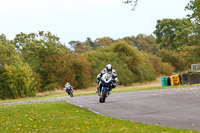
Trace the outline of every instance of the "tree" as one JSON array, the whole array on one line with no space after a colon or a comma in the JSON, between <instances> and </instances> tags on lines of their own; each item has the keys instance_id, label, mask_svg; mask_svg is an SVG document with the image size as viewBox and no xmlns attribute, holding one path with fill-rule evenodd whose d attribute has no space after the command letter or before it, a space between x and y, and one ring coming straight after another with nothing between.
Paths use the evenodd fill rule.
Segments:
<instances>
[{"instance_id":1,"label":"tree","mask_svg":"<svg viewBox=\"0 0 200 133\"><path fill-rule=\"evenodd\" d=\"M57 84L61 86L64 86L65 83L68 82L77 89L80 89L88 87L90 84L91 77L90 68L90 63L83 57L79 55L78 56L71 54L62 55L56 54L58 55L51 55L48 57L47 58L45 63L43 64L45 68L47 75L47 81L48 85ZM49 89L53 89L55 88L51 88ZM48 88L47 90L50 88L46 87Z\"/></svg>"},{"instance_id":2,"label":"tree","mask_svg":"<svg viewBox=\"0 0 200 133\"><path fill-rule=\"evenodd\" d=\"M75 76L75 86L77 89L81 89L86 88L90 85L91 81L91 67L90 67L91 65L90 64L84 56L76 56L76 57L73 63L73 69Z\"/></svg>"},{"instance_id":3,"label":"tree","mask_svg":"<svg viewBox=\"0 0 200 133\"><path fill-rule=\"evenodd\" d=\"M35 79L34 74L32 70L28 64L23 62L21 59L21 56L15 51L15 47L11 44L4 44L0 43L0 65L1 63L0 70L0 98L4 99L7 98L15 98L20 97L31 96L35 95L38 89L38 85Z\"/></svg>"},{"instance_id":4,"label":"tree","mask_svg":"<svg viewBox=\"0 0 200 133\"><path fill-rule=\"evenodd\" d=\"M1 36L0 34L0 43L3 45L8 44L10 42L6 39L6 35L2 34Z\"/></svg>"},{"instance_id":5,"label":"tree","mask_svg":"<svg viewBox=\"0 0 200 133\"><path fill-rule=\"evenodd\" d=\"M97 47L104 48L111 45L114 41L112 38L108 37L104 37L102 38L97 38L95 41L95 45L96 43Z\"/></svg>"},{"instance_id":6,"label":"tree","mask_svg":"<svg viewBox=\"0 0 200 133\"><path fill-rule=\"evenodd\" d=\"M152 65L154 68L157 75L158 77L160 74L165 75L171 75L174 71L174 66L173 68L171 64L166 62L162 62L162 58L161 58L156 55L151 53L146 52L144 53L146 57L147 59L148 57L149 62L146 62L151 64L152 64Z\"/></svg>"},{"instance_id":7,"label":"tree","mask_svg":"<svg viewBox=\"0 0 200 133\"><path fill-rule=\"evenodd\" d=\"M154 55L158 50L159 46L160 45L155 42L155 37L152 35L139 34L139 36L138 34L135 38L134 36L128 37L124 37L124 38L117 41L124 41L128 44L136 48L140 51L144 51L153 53Z\"/></svg>"},{"instance_id":8,"label":"tree","mask_svg":"<svg viewBox=\"0 0 200 133\"><path fill-rule=\"evenodd\" d=\"M187 10L193 11L191 12L193 13L187 16L190 18L193 22L194 20L195 25L194 29L195 39L197 40L197 44L200 45L200 38L199 40L200 36L200 0L190 0L190 1L185 8Z\"/></svg>"},{"instance_id":9,"label":"tree","mask_svg":"<svg viewBox=\"0 0 200 133\"><path fill-rule=\"evenodd\" d=\"M96 50L99 46L99 44L95 42L92 41L91 38L87 37L86 41L85 42L75 41L70 41L69 43L74 50L74 53L78 55L79 54L81 54L92 50Z\"/></svg>"},{"instance_id":10,"label":"tree","mask_svg":"<svg viewBox=\"0 0 200 133\"><path fill-rule=\"evenodd\" d=\"M89 47L93 50L96 50L97 48L96 44L92 41L90 37L87 37L87 39L85 43L85 45L91 46Z\"/></svg>"},{"instance_id":11,"label":"tree","mask_svg":"<svg viewBox=\"0 0 200 133\"><path fill-rule=\"evenodd\" d=\"M133 73L130 70L126 64L118 57L117 53L111 52L111 51L109 52L102 49L100 49L96 51L92 51L90 52L84 53L84 55L91 64L92 69L91 73L92 77L92 81L95 82L96 82L96 78L97 74L99 74L106 65L110 63L111 65L112 63L113 68L117 71L119 80L118 84L123 85L128 85L132 83L136 80Z\"/></svg>"},{"instance_id":12,"label":"tree","mask_svg":"<svg viewBox=\"0 0 200 133\"><path fill-rule=\"evenodd\" d=\"M125 37L119 40L116 41L124 41L128 44L134 47L135 47L136 43L136 38L133 36L129 37Z\"/></svg>"},{"instance_id":13,"label":"tree","mask_svg":"<svg viewBox=\"0 0 200 133\"><path fill-rule=\"evenodd\" d=\"M69 43L74 50L74 53L77 55L87 52L92 50L90 46L83 42L77 41L70 41Z\"/></svg>"},{"instance_id":14,"label":"tree","mask_svg":"<svg viewBox=\"0 0 200 133\"><path fill-rule=\"evenodd\" d=\"M194 19L195 22L199 24L200 24L200 0L190 0L190 1L185 8L185 10L191 10L192 12L193 13L187 16L191 19Z\"/></svg>"},{"instance_id":15,"label":"tree","mask_svg":"<svg viewBox=\"0 0 200 133\"><path fill-rule=\"evenodd\" d=\"M83 54L91 64L92 70L92 78L94 82L96 79L96 77L107 64L112 64L114 69L117 71L119 80L118 84L123 85L130 85L131 83L138 82L150 81L154 79L155 79L156 75L155 70L151 64L150 63L146 63L146 60L143 54L135 48L129 45L124 41L119 41L114 43L110 46L105 48L99 49L96 51L86 52L88 53Z\"/></svg>"},{"instance_id":16,"label":"tree","mask_svg":"<svg viewBox=\"0 0 200 133\"><path fill-rule=\"evenodd\" d=\"M13 41L11 41L15 46L17 50L21 55L25 62L27 62L31 67L36 74L37 75L37 79L41 82L42 86L40 87L44 88L45 85L48 84L47 81L47 74L43 64L48 56L56 54L65 54L70 53L70 51L65 45L61 44L58 37L54 35L53 35L49 32L46 33L40 30L38 34L33 33L27 34L23 33L17 34Z\"/></svg>"},{"instance_id":17,"label":"tree","mask_svg":"<svg viewBox=\"0 0 200 133\"><path fill-rule=\"evenodd\" d=\"M43 64L45 73L47 73L47 83L49 84L53 84L57 83L61 85L59 86L64 86L65 83L68 82L74 85L75 81L75 76L73 70L73 61L75 57L74 56L70 54L62 55L56 54L58 55L52 55L48 56Z\"/></svg>"},{"instance_id":18,"label":"tree","mask_svg":"<svg viewBox=\"0 0 200 133\"><path fill-rule=\"evenodd\" d=\"M132 10L135 10L136 6L137 6L138 0L124 0L123 2L126 4L131 4L133 6Z\"/></svg>"},{"instance_id":19,"label":"tree","mask_svg":"<svg viewBox=\"0 0 200 133\"><path fill-rule=\"evenodd\" d=\"M139 50L142 51L150 52L154 54L156 54L158 50L158 46L160 45L156 44L155 39L153 35L149 35L139 34L138 36L137 34L135 47Z\"/></svg>"},{"instance_id":20,"label":"tree","mask_svg":"<svg viewBox=\"0 0 200 133\"><path fill-rule=\"evenodd\" d=\"M174 67L176 72L179 72L184 70L187 69L187 63L185 59L178 53L171 50L163 49L159 51L158 54L159 57L162 58L162 61L165 62L169 63Z\"/></svg>"},{"instance_id":21,"label":"tree","mask_svg":"<svg viewBox=\"0 0 200 133\"><path fill-rule=\"evenodd\" d=\"M185 46L189 46L194 44L191 44L191 40L190 39L192 35L193 31L193 25L190 20L184 18L182 19L168 19L158 20L157 22L156 29L153 33L155 34L157 38L156 37L156 42L161 44L160 47L161 48L167 48L173 50L178 50L182 47Z\"/></svg>"}]
</instances>

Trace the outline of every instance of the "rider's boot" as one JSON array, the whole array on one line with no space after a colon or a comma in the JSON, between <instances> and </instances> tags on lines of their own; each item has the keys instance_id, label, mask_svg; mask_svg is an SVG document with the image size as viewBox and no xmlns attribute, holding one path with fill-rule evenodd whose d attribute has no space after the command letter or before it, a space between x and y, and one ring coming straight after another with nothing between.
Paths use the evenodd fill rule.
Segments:
<instances>
[{"instance_id":1,"label":"rider's boot","mask_svg":"<svg viewBox=\"0 0 200 133\"><path fill-rule=\"evenodd\" d=\"M100 92L100 88L98 86L96 92L98 95Z\"/></svg>"},{"instance_id":2,"label":"rider's boot","mask_svg":"<svg viewBox=\"0 0 200 133\"><path fill-rule=\"evenodd\" d=\"M108 95L112 94L109 92L112 91L112 88L109 88Z\"/></svg>"}]
</instances>

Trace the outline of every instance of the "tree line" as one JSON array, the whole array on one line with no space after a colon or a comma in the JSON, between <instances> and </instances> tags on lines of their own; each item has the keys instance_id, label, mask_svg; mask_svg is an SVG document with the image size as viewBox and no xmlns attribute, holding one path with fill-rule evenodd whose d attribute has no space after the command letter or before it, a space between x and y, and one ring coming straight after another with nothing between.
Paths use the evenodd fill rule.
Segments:
<instances>
[{"instance_id":1,"label":"tree line","mask_svg":"<svg viewBox=\"0 0 200 133\"><path fill-rule=\"evenodd\" d=\"M194 13L187 18L179 19L168 19L158 20L155 31L152 33L155 35L148 35L140 34L136 36L125 37L120 39L115 40L109 37L104 37L93 40L89 37L84 42L76 41L69 42L71 48L66 47L66 45L61 43L59 37L49 32L40 31L37 33L32 33L28 34L22 33L17 34L13 40L8 40L4 34L0 35L0 99L34 96L38 92L53 90L62 88L66 82L70 82L74 87L76 89L83 89L96 84L96 76L108 63L112 64L118 73L119 85L129 85L133 83L151 81L160 75L170 75L176 72L181 72L189 69L191 64L199 62L200 56L199 17L194 17L200 15L195 11L200 7L198 1L190 1L186 8L189 10L194 10Z\"/></svg>"}]
</instances>

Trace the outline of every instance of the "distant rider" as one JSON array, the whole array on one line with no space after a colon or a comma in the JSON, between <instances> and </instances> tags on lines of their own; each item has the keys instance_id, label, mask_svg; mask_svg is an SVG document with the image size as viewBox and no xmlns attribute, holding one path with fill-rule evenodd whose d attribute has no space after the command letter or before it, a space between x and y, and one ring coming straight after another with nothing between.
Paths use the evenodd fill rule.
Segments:
<instances>
[{"instance_id":1,"label":"distant rider","mask_svg":"<svg viewBox=\"0 0 200 133\"><path fill-rule=\"evenodd\" d=\"M64 88L67 93L68 93L68 95L71 90L73 93L73 89L71 85L67 82L65 85L65 88Z\"/></svg>"},{"instance_id":2,"label":"distant rider","mask_svg":"<svg viewBox=\"0 0 200 133\"><path fill-rule=\"evenodd\" d=\"M109 87L109 91L111 91L113 87L114 89L116 87L116 83L118 80L116 71L114 70L111 64L107 64L106 66L107 67L103 69L100 74L97 75L97 80L98 84L97 91L95 92L100 93L102 86L100 81L102 76L106 73L111 74L112 74L112 79L113 83L112 84L110 89Z\"/></svg>"}]
</instances>

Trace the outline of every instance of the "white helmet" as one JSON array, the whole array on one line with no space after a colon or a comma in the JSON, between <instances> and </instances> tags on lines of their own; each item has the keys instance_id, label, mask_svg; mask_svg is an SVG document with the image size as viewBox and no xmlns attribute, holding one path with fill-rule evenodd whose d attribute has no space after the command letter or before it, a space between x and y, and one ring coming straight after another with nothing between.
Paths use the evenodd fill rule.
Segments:
<instances>
[{"instance_id":1,"label":"white helmet","mask_svg":"<svg viewBox=\"0 0 200 133\"><path fill-rule=\"evenodd\" d=\"M70 84L68 83L66 83L66 86L70 86Z\"/></svg>"},{"instance_id":2,"label":"white helmet","mask_svg":"<svg viewBox=\"0 0 200 133\"><path fill-rule=\"evenodd\" d=\"M110 64L109 63L106 67L107 72L110 73L112 72L112 65Z\"/></svg>"}]
</instances>

